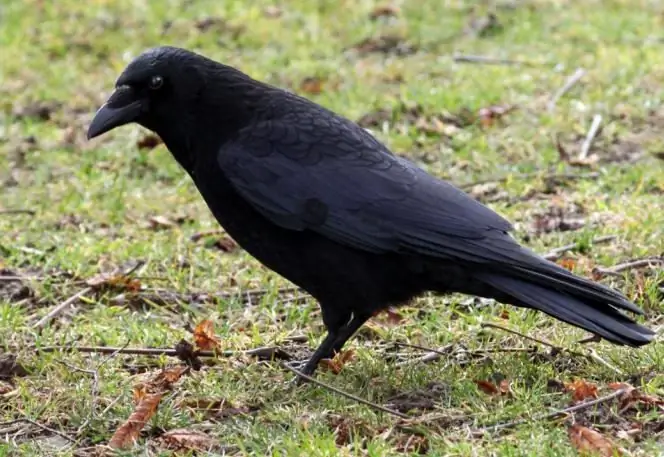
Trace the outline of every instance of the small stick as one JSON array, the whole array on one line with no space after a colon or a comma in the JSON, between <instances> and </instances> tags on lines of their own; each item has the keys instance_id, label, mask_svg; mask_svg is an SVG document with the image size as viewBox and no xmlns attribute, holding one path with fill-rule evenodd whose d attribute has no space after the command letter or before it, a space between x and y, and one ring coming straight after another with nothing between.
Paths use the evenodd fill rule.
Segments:
<instances>
[{"instance_id":1,"label":"small stick","mask_svg":"<svg viewBox=\"0 0 664 457\"><path fill-rule=\"evenodd\" d=\"M653 258L639 259L618 264L611 267L605 268L595 268L594 271L599 274L613 276L622 276L618 274L618 273L633 269L644 267L652 267L658 265L664 265L664 258Z\"/></svg>"},{"instance_id":2,"label":"small stick","mask_svg":"<svg viewBox=\"0 0 664 457\"><path fill-rule=\"evenodd\" d=\"M547 346L559 352L566 352L571 355L574 355L594 360L604 365L620 375L624 375L623 371L603 359L593 350L590 354L586 354L561 347L547 341L523 334L512 329L491 323L484 323L480 325L484 328L493 328L501 330L521 337Z\"/></svg>"},{"instance_id":3,"label":"small stick","mask_svg":"<svg viewBox=\"0 0 664 457\"><path fill-rule=\"evenodd\" d=\"M626 393L631 389L631 387L618 390L607 395L593 400L560 410L542 414L523 419L516 420L511 422L498 424L477 429L471 432L473 436L481 436L487 433L512 428L530 422L535 422L552 418L562 415L566 415L575 412L586 409L601 403L609 401Z\"/></svg>"},{"instance_id":4,"label":"small stick","mask_svg":"<svg viewBox=\"0 0 664 457\"><path fill-rule=\"evenodd\" d=\"M198 241L202 238L213 235L220 235L225 233L225 231L224 230L216 229L212 229L214 230L210 230L199 232L198 232L190 236L190 240L194 242Z\"/></svg>"},{"instance_id":5,"label":"small stick","mask_svg":"<svg viewBox=\"0 0 664 457\"><path fill-rule=\"evenodd\" d=\"M542 257L548 260L555 260L562 255L568 251L575 249L578 245L578 243L574 243L557 248L550 251ZM597 244L604 243L615 240L617 237L613 235L609 235L607 236L602 236L591 240L591 244Z\"/></svg>"},{"instance_id":6,"label":"small stick","mask_svg":"<svg viewBox=\"0 0 664 457\"><path fill-rule=\"evenodd\" d=\"M526 173L493 178L489 178L469 183L459 185L460 188L465 190L470 189L478 185L493 183L502 183L512 179L528 179L540 177L545 180L558 179L572 180L593 179L600 176L599 172L582 173L578 174L568 173L555 173L542 176L540 172L535 172L533 173Z\"/></svg>"},{"instance_id":7,"label":"small stick","mask_svg":"<svg viewBox=\"0 0 664 457\"><path fill-rule=\"evenodd\" d=\"M450 344L436 349L424 347L424 346L414 344L398 342L393 343L398 346L408 347L428 352L420 357L413 359L397 363L396 366L404 366L409 365L415 363L426 363L434 361L446 356L450 355L448 350L454 347L454 344Z\"/></svg>"},{"instance_id":8,"label":"small stick","mask_svg":"<svg viewBox=\"0 0 664 457\"><path fill-rule=\"evenodd\" d=\"M93 287L86 287L64 301L51 310L34 325L33 328L42 328L65 309L78 300L93 290Z\"/></svg>"},{"instance_id":9,"label":"small stick","mask_svg":"<svg viewBox=\"0 0 664 457\"><path fill-rule=\"evenodd\" d=\"M133 348L111 347L61 346L49 346L40 348L33 348L38 352L43 352L47 353L59 351L89 353L114 354L147 355L158 356L163 355L177 357L179 352L174 349L164 348ZM288 358L289 355L279 347L262 347L243 351L223 351L219 352L211 351L196 351L195 355L201 357L215 357L219 356L228 357L239 355L257 356L267 358Z\"/></svg>"},{"instance_id":10,"label":"small stick","mask_svg":"<svg viewBox=\"0 0 664 457\"><path fill-rule=\"evenodd\" d=\"M603 117L599 114L595 114L593 118L592 123L583 144L579 155L579 159L582 160L586 159L593 143L599 130L600 125Z\"/></svg>"},{"instance_id":11,"label":"small stick","mask_svg":"<svg viewBox=\"0 0 664 457\"><path fill-rule=\"evenodd\" d=\"M66 434L42 424L36 421L26 417L21 418L17 419L11 421L0 423L0 427L8 426L22 422L26 422L31 424L41 429L49 432L59 436L73 443L77 443L77 441Z\"/></svg>"},{"instance_id":12,"label":"small stick","mask_svg":"<svg viewBox=\"0 0 664 457\"><path fill-rule=\"evenodd\" d=\"M65 309L78 300L82 298L87 294L94 290L94 287L88 286L75 294L57 306L48 313L33 326L33 328L42 328L51 320ZM145 262L139 262L126 271L117 273L120 276L128 276L142 266Z\"/></svg>"},{"instance_id":13,"label":"small stick","mask_svg":"<svg viewBox=\"0 0 664 457\"><path fill-rule=\"evenodd\" d=\"M453 56L453 62L464 63L486 64L491 65L518 65L537 66L538 64L534 62L494 57L477 55L467 55L455 53Z\"/></svg>"},{"instance_id":14,"label":"small stick","mask_svg":"<svg viewBox=\"0 0 664 457\"><path fill-rule=\"evenodd\" d=\"M339 389L323 382L319 381L314 378L309 376L290 366L286 363L281 363L282 367L293 373L298 377L321 387L325 388L342 396L375 409L398 417L404 419L409 419L409 416L400 412L372 402Z\"/></svg>"},{"instance_id":15,"label":"small stick","mask_svg":"<svg viewBox=\"0 0 664 457\"><path fill-rule=\"evenodd\" d=\"M556 104L560 98L568 92L574 85L580 81L582 77L586 74L586 70L582 68L577 68L575 72L567 79L565 83L552 97L548 104L549 111L551 111L555 108Z\"/></svg>"},{"instance_id":16,"label":"small stick","mask_svg":"<svg viewBox=\"0 0 664 457\"><path fill-rule=\"evenodd\" d=\"M36 215L36 211L27 209L0 209L0 215L14 215L23 214L32 215Z\"/></svg>"}]
</instances>

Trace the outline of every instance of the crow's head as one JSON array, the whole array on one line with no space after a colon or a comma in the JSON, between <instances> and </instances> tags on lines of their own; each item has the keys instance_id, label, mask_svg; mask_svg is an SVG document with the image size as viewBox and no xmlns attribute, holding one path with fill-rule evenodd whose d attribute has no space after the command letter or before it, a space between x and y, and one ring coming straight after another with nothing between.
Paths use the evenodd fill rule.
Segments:
<instances>
[{"instance_id":1,"label":"crow's head","mask_svg":"<svg viewBox=\"0 0 664 457\"><path fill-rule=\"evenodd\" d=\"M88 138L93 138L122 125L135 122L161 135L168 134L167 130L181 128L183 123L187 122L206 84L205 71L212 62L202 56L182 49L170 47L159 47L146 51L134 59L121 74L116 83L115 91L97 112L88 130Z\"/></svg>"}]
</instances>

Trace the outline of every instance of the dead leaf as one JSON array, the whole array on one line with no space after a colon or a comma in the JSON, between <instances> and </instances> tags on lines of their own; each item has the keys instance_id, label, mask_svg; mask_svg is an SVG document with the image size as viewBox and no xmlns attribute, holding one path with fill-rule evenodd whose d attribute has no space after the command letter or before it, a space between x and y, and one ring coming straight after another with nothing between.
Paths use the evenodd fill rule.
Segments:
<instances>
[{"instance_id":1,"label":"dead leaf","mask_svg":"<svg viewBox=\"0 0 664 457\"><path fill-rule=\"evenodd\" d=\"M111 448L124 449L131 447L137 440L141 431L157 410L160 401L164 393L155 393L153 394L145 394L140 400L137 406L126 422L117 429L108 444Z\"/></svg>"},{"instance_id":2,"label":"dead leaf","mask_svg":"<svg viewBox=\"0 0 664 457\"><path fill-rule=\"evenodd\" d=\"M380 53L386 54L407 55L414 54L417 50L417 47L405 41L402 37L394 35L385 35L374 38L368 38L356 44L351 48L361 54Z\"/></svg>"},{"instance_id":3,"label":"dead leaf","mask_svg":"<svg viewBox=\"0 0 664 457\"><path fill-rule=\"evenodd\" d=\"M201 350L216 350L220 348L220 342L214 333L214 324L209 320L203 320L194 328L194 339L196 347Z\"/></svg>"},{"instance_id":4,"label":"dead leaf","mask_svg":"<svg viewBox=\"0 0 664 457\"><path fill-rule=\"evenodd\" d=\"M193 430L181 429L176 429L167 432L160 436L157 440L164 448L179 451L189 451L193 450L202 451L208 451L217 446L218 444L217 440L202 432Z\"/></svg>"},{"instance_id":5,"label":"dead leaf","mask_svg":"<svg viewBox=\"0 0 664 457\"><path fill-rule=\"evenodd\" d=\"M272 5L265 7L263 10L263 14L265 17L272 18L276 18L280 17L283 13L282 9L277 6L273 5Z\"/></svg>"},{"instance_id":6,"label":"dead leaf","mask_svg":"<svg viewBox=\"0 0 664 457\"><path fill-rule=\"evenodd\" d=\"M507 114L515 110L517 106L505 104L507 105L495 105L479 109L478 115L480 122L483 127L488 127L494 124L498 120Z\"/></svg>"},{"instance_id":7,"label":"dead leaf","mask_svg":"<svg viewBox=\"0 0 664 457\"><path fill-rule=\"evenodd\" d=\"M576 260L572 258L564 257L555 262L557 263L557 264L570 271L574 271L574 269L576 266L577 262Z\"/></svg>"},{"instance_id":8,"label":"dead leaf","mask_svg":"<svg viewBox=\"0 0 664 457\"><path fill-rule=\"evenodd\" d=\"M354 352L351 348L351 350L345 350L338 353L331 359L322 359L321 361L322 367L328 369L336 375L340 373L343 368L345 364L354 358Z\"/></svg>"},{"instance_id":9,"label":"dead leaf","mask_svg":"<svg viewBox=\"0 0 664 457\"><path fill-rule=\"evenodd\" d=\"M147 149L149 150L153 149L163 143L160 137L154 134L149 134L144 136L137 141L136 145L139 150Z\"/></svg>"},{"instance_id":10,"label":"dead leaf","mask_svg":"<svg viewBox=\"0 0 664 457\"><path fill-rule=\"evenodd\" d=\"M19 377L26 376L29 372L16 360L16 355L9 353L5 354L0 354L0 379L10 379L14 377Z\"/></svg>"},{"instance_id":11,"label":"dead leaf","mask_svg":"<svg viewBox=\"0 0 664 457\"><path fill-rule=\"evenodd\" d=\"M372 20L376 20L380 18L397 17L400 13L400 8L394 5L379 5L370 13L369 18Z\"/></svg>"},{"instance_id":12,"label":"dead leaf","mask_svg":"<svg viewBox=\"0 0 664 457\"><path fill-rule=\"evenodd\" d=\"M575 448L583 454L598 454L604 457L611 457L623 455L620 449L614 447L613 443L607 438L598 432L589 428L575 424L568 428L568 433L571 441Z\"/></svg>"},{"instance_id":13,"label":"dead leaf","mask_svg":"<svg viewBox=\"0 0 664 457\"><path fill-rule=\"evenodd\" d=\"M318 94L322 93L324 84L324 80L321 78L313 76L315 77L310 77L304 78L300 84L300 91L309 94Z\"/></svg>"},{"instance_id":14,"label":"dead leaf","mask_svg":"<svg viewBox=\"0 0 664 457\"><path fill-rule=\"evenodd\" d=\"M429 447L429 443L426 436L419 434L399 434L396 439L395 446L397 452L410 454L414 453L421 454L427 454Z\"/></svg>"},{"instance_id":15,"label":"dead leaf","mask_svg":"<svg viewBox=\"0 0 664 457\"><path fill-rule=\"evenodd\" d=\"M109 287L136 292L141 289L141 284L139 280L130 278L126 275L113 273L101 273L86 280L87 285L96 289L100 289L105 287Z\"/></svg>"},{"instance_id":16,"label":"dead leaf","mask_svg":"<svg viewBox=\"0 0 664 457\"><path fill-rule=\"evenodd\" d=\"M598 398L598 390L596 385L585 381L580 379L578 379L570 383L565 383L565 388L568 392L572 392L573 396L573 401L577 403L581 402L588 398Z\"/></svg>"},{"instance_id":17,"label":"dead leaf","mask_svg":"<svg viewBox=\"0 0 664 457\"><path fill-rule=\"evenodd\" d=\"M176 226L176 224L166 216L162 216L156 215L158 216L151 216L148 220L152 229L171 228Z\"/></svg>"},{"instance_id":18,"label":"dead leaf","mask_svg":"<svg viewBox=\"0 0 664 457\"><path fill-rule=\"evenodd\" d=\"M621 414L632 408L634 408L640 405L649 408L658 408L664 410L664 399L652 395L644 394L633 386L627 383L621 383L617 382L607 385L613 390L619 390L623 389L627 391L620 397L620 409L619 413Z\"/></svg>"},{"instance_id":19,"label":"dead leaf","mask_svg":"<svg viewBox=\"0 0 664 457\"><path fill-rule=\"evenodd\" d=\"M214 239L205 243L205 247L210 248L215 248L221 251L226 253L230 253L236 250L238 246L231 238L227 237L220 237L222 238Z\"/></svg>"},{"instance_id":20,"label":"dead leaf","mask_svg":"<svg viewBox=\"0 0 664 457\"><path fill-rule=\"evenodd\" d=\"M476 380L474 381L480 390L489 395L496 395L500 393L499 388L493 383L489 381L485 380Z\"/></svg>"}]
</instances>

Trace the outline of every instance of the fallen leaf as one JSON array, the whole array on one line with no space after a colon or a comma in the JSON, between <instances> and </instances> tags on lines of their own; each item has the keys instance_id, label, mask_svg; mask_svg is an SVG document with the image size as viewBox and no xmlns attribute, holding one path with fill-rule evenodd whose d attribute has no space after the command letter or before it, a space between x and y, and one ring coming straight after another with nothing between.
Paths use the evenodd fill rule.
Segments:
<instances>
[{"instance_id":1,"label":"fallen leaf","mask_svg":"<svg viewBox=\"0 0 664 457\"><path fill-rule=\"evenodd\" d=\"M117 429L108 444L111 448L124 449L131 447L136 441L141 431L157 410L160 401L164 393L155 393L153 394L145 394L139 401L139 403L126 422Z\"/></svg>"},{"instance_id":2,"label":"fallen leaf","mask_svg":"<svg viewBox=\"0 0 664 457\"><path fill-rule=\"evenodd\" d=\"M157 440L161 445L167 449L182 451L189 451L193 450L202 451L208 451L217 446L218 444L217 440L202 432L193 430L181 429L176 429L167 432L160 436Z\"/></svg>"},{"instance_id":3,"label":"fallen leaf","mask_svg":"<svg viewBox=\"0 0 664 457\"><path fill-rule=\"evenodd\" d=\"M300 91L309 94L318 94L322 93L324 84L324 80L318 77L308 77L304 78L300 84Z\"/></svg>"},{"instance_id":4,"label":"fallen leaf","mask_svg":"<svg viewBox=\"0 0 664 457\"><path fill-rule=\"evenodd\" d=\"M395 17L399 15L400 11L399 7L392 5L380 5L375 8L370 14L369 16L371 20L376 20L380 18Z\"/></svg>"},{"instance_id":5,"label":"fallen leaf","mask_svg":"<svg viewBox=\"0 0 664 457\"><path fill-rule=\"evenodd\" d=\"M14 354L7 353L0 355L0 379L10 379L14 377L19 377L26 376L28 372L17 360Z\"/></svg>"},{"instance_id":6,"label":"fallen leaf","mask_svg":"<svg viewBox=\"0 0 664 457\"><path fill-rule=\"evenodd\" d=\"M345 350L338 353L331 359L322 359L321 362L323 367L328 369L335 374L339 374L343 368L345 364L354 358L354 352L351 348L351 350Z\"/></svg>"},{"instance_id":7,"label":"fallen leaf","mask_svg":"<svg viewBox=\"0 0 664 457\"><path fill-rule=\"evenodd\" d=\"M205 242L205 247L210 248L215 248L223 252L229 253L234 251L239 247L231 238L227 237L221 237L223 238L214 239L209 242Z\"/></svg>"},{"instance_id":8,"label":"fallen leaf","mask_svg":"<svg viewBox=\"0 0 664 457\"><path fill-rule=\"evenodd\" d=\"M568 433L571 441L575 448L584 454L598 454L603 457L612 457L622 455L620 449L615 448L611 441L598 432L589 428L576 424L568 428Z\"/></svg>"},{"instance_id":9,"label":"fallen leaf","mask_svg":"<svg viewBox=\"0 0 664 457\"><path fill-rule=\"evenodd\" d=\"M149 150L153 149L163 143L160 137L154 134L149 134L142 137L137 141L136 145L139 150L147 149Z\"/></svg>"},{"instance_id":10,"label":"fallen leaf","mask_svg":"<svg viewBox=\"0 0 664 457\"><path fill-rule=\"evenodd\" d=\"M194 339L196 347L201 350L215 350L220 348L220 340L215 336L213 323L209 320L203 320L194 328Z\"/></svg>"},{"instance_id":11,"label":"fallen leaf","mask_svg":"<svg viewBox=\"0 0 664 457\"><path fill-rule=\"evenodd\" d=\"M664 410L664 399L652 395L644 394L633 386L627 383L615 382L617 383L611 383L607 386L613 390L625 390L625 392L620 398L619 413L621 414L638 405L650 408L659 408Z\"/></svg>"},{"instance_id":12,"label":"fallen leaf","mask_svg":"<svg viewBox=\"0 0 664 457\"><path fill-rule=\"evenodd\" d=\"M570 383L565 383L565 388L568 392L572 392L574 402L577 403L581 402L588 398L598 398L598 390L596 385L585 381L580 379L578 379Z\"/></svg>"},{"instance_id":13,"label":"fallen leaf","mask_svg":"<svg viewBox=\"0 0 664 457\"><path fill-rule=\"evenodd\" d=\"M395 450L400 453L406 453L410 454L414 453L419 454L426 454L429 449L429 443L426 436L419 434L399 434L395 443Z\"/></svg>"},{"instance_id":14,"label":"fallen leaf","mask_svg":"<svg viewBox=\"0 0 664 457\"><path fill-rule=\"evenodd\" d=\"M282 9L277 6L273 5L272 5L265 7L263 10L263 14L265 17L272 18L276 18L280 17L283 13Z\"/></svg>"},{"instance_id":15,"label":"fallen leaf","mask_svg":"<svg viewBox=\"0 0 664 457\"><path fill-rule=\"evenodd\" d=\"M478 115L481 125L485 127L488 127L492 125L498 120L507 114L515 110L517 106L513 105L495 105L479 109Z\"/></svg>"},{"instance_id":16,"label":"fallen leaf","mask_svg":"<svg viewBox=\"0 0 664 457\"><path fill-rule=\"evenodd\" d=\"M148 220L152 229L171 228L176 226L175 222L165 216L161 216L157 215L158 216L151 216Z\"/></svg>"},{"instance_id":17,"label":"fallen leaf","mask_svg":"<svg viewBox=\"0 0 664 457\"><path fill-rule=\"evenodd\" d=\"M480 390L489 395L496 395L500 393L500 391L498 387L493 383L489 381L485 380L476 380L474 381Z\"/></svg>"},{"instance_id":18,"label":"fallen leaf","mask_svg":"<svg viewBox=\"0 0 664 457\"><path fill-rule=\"evenodd\" d=\"M576 267L577 262L576 260L572 258L565 257L560 259L555 263L570 271L574 271L575 265Z\"/></svg>"},{"instance_id":19,"label":"fallen leaf","mask_svg":"<svg viewBox=\"0 0 664 457\"><path fill-rule=\"evenodd\" d=\"M133 279L126 275L113 273L101 273L86 280L87 285L96 289L100 289L104 287L111 287L135 292L141 290L141 282L137 279Z\"/></svg>"}]
</instances>

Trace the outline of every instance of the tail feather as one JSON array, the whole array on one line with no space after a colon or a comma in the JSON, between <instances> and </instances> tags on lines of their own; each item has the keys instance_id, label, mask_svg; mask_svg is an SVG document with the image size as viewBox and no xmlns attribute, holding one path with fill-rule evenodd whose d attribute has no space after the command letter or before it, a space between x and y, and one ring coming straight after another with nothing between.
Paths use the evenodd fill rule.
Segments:
<instances>
[{"instance_id":1,"label":"tail feather","mask_svg":"<svg viewBox=\"0 0 664 457\"><path fill-rule=\"evenodd\" d=\"M585 284L595 284L573 275L578 281L567 282L559 278L548 278L548 285L540 284L537 276L525 278L509 276L498 273L483 273L479 272L475 275L479 280L511 298L511 302L516 305L536 309L558 319L596 334L614 343L636 347L649 343L654 337L654 332L636 322L616 308L641 311L616 292L609 294L602 294L600 289L590 288Z\"/></svg>"}]
</instances>

